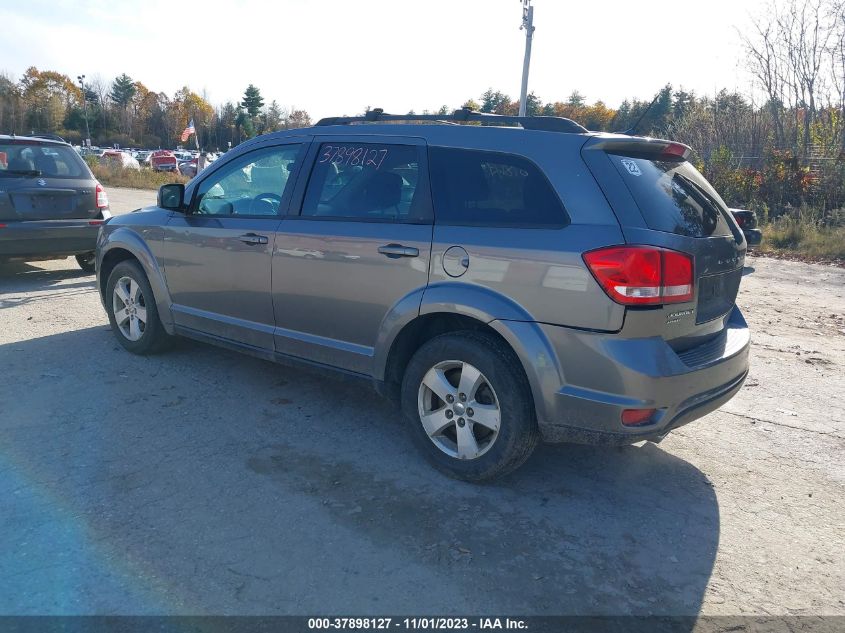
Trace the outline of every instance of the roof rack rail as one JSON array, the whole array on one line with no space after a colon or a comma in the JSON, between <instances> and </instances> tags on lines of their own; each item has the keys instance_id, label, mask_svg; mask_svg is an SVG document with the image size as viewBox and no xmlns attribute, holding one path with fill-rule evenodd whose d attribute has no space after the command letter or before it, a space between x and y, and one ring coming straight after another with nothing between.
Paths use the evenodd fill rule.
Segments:
<instances>
[{"instance_id":1,"label":"roof rack rail","mask_svg":"<svg viewBox=\"0 0 845 633\"><path fill-rule=\"evenodd\" d=\"M583 133L589 130L568 118L545 116L517 116L482 113L464 108L456 110L451 115L429 114L418 115L414 114L401 115L387 114L380 108L375 108L367 112L364 116L348 117L331 117L320 119L314 127L363 123L406 121L428 121L446 123L478 122L485 125L519 124L523 129L571 133Z\"/></svg>"},{"instance_id":2,"label":"roof rack rail","mask_svg":"<svg viewBox=\"0 0 845 633\"><path fill-rule=\"evenodd\" d=\"M31 138L38 138L47 140L51 140L60 142L64 143L68 142L65 139L58 135L50 133L33 133L28 136Z\"/></svg>"}]
</instances>

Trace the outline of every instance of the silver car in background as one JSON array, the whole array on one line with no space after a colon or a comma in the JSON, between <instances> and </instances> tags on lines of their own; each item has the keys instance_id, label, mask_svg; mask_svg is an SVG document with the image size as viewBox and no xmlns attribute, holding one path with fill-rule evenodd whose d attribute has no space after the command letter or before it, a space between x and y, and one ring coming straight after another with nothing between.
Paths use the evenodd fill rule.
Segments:
<instances>
[{"instance_id":1,"label":"silver car in background","mask_svg":"<svg viewBox=\"0 0 845 633\"><path fill-rule=\"evenodd\" d=\"M721 198L686 159L689 147L668 141L590 132L569 120L549 117L500 117L461 110L450 116L392 116L374 110L365 117L326 119L311 128L268 134L238 146L186 185L164 185L156 206L110 220L100 231L97 250L98 288L117 340L131 352L146 354L162 348L176 334L274 360L331 369L369 382L398 405L418 446L436 467L457 478L480 482L509 472L524 462L541 439L617 445L662 438L673 429L709 413L738 392L748 372L749 329L735 304L746 250L745 240Z\"/></svg>"}]
</instances>

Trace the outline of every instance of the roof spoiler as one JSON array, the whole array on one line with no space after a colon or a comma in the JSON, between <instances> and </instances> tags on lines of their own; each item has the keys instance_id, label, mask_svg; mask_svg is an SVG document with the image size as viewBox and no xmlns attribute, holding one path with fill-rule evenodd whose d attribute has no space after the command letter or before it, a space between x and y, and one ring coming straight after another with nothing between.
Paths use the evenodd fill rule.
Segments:
<instances>
[{"instance_id":1,"label":"roof spoiler","mask_svg":"<svg viewBox=\"0 0 845 633\"><path fill-rule=\"evenodd\" d=\"M641 137L610 136L612 137L597 137L583 149L600 150L611 153L642 155L660 157L670 160L687 160L692 150L690 146L682 143L661 139Z\"/></svg>"}]
</instances>

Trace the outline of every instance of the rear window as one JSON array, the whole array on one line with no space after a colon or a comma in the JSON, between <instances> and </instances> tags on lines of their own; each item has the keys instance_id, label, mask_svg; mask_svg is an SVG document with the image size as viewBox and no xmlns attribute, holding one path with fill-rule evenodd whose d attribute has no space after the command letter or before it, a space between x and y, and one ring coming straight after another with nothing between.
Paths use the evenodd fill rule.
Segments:
<instances>
[{"instance_id":1,"label":"rear window","mask_svg":"<svg viewBox=\"0 0 845 633\"><path fill-rule=\"evenodd\" d=\"M0 177L9 176L39 176L59 178L85 178L89 177L87 170L83 162L72 148L59 145L15 143L6 143L0 142Z\"/></svg>"},{"instance_id":2,"label":"rear window","mask_svg":"<svg viewBox=\"0 0 845 633\"><path fill-rule=\"evenodd\" d=\"M568 224L568 217L559 198L539 168L524 157L504 153L432 147L429 151L432 190L437 224L534 228L559 228Z\"/></svg>"},{"instance_id":3,"label":"rear window","mask_svg":"<svg viewBox=\"0 0 845 633\"><path fill-rule=\"evenodd\" d=\"M609 154L609 158L615 166L636 202L648 227L654 230L692 237L731 236L732 232L725 216L726 208L720 197L701 174L689 162L664 160Z\"/></svg>"}]
</instances>

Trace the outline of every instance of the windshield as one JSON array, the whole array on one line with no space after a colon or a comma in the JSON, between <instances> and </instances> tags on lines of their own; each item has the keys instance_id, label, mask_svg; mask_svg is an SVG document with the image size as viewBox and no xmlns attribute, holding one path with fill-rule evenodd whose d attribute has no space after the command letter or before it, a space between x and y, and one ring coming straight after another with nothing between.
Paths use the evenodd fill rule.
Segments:
<instances>
[{"instance_id":1,"label":"windshield","mask_svg":"<svg viewBox=\"0 0 845 633\"><path fill-rule=\"evenodd\" d=\"M722 200L702 175L689 162L673 160L659 160L651 158L626 156L609 155L639 207L649 228L691 237L731 236L732 232L725 215L726 208Z\"/></svg>"},{"instance_id":2,"label":"windshield","mask_svg":"<svg viewBox=\"0 0 845 633\"><path fill-rule=\"evenodd\" d=\"M88 176L86 168L83 162L72 148L60 145L44 145L36 143L29 144L18 142L9 143L0 142L0 177L18 176L62 178L79 178Z\"/></svg>"}]
</instances>

